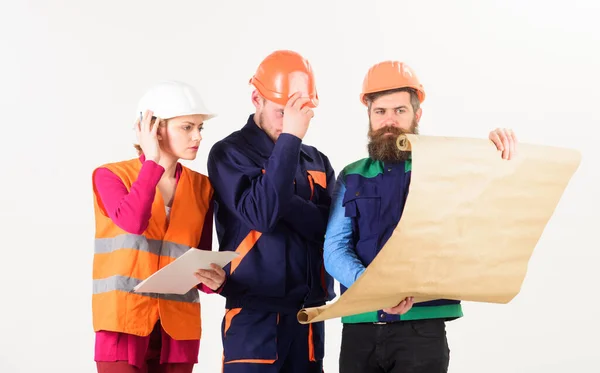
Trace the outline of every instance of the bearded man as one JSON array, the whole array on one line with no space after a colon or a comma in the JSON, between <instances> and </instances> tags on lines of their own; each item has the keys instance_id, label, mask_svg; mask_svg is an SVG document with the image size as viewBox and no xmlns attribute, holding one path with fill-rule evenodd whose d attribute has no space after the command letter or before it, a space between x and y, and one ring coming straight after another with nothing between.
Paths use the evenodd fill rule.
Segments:
<instances>
[{"instance_id":1,"label":"bearded man","mask_svg":"<svg viewBox=\"0 0 600 373\"><path fill-rule=\"evenodd\" d=\"M385 244L400 221L408 193L411 175L411 153L397 150L396 139L402 133L418 134L419 123L422 113L421 105L425 98L425 92L413 70L403 63L396 61L384 61L371 67L365 77L360 100L368 108L369 126L368 158L361 159L345 167L336 180L324 246L324 261L327 272L339 282L341 293L345 292L362 274ZM344 317L339 364L341 373L362 373L447 372L450 352L446 336L446 322L463 316L460 301L440 299L413 305L413 298L406 298L393 308ZM490 132L489 138L496 145L504 159L512 159L517 141L511 130L496 129Z\"/></svg>"}]
</instances>

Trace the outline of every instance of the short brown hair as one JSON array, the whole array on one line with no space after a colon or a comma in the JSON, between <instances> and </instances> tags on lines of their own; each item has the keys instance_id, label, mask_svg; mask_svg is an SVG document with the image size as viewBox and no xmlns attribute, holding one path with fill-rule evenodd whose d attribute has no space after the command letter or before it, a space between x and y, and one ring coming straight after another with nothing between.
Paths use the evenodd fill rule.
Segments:
<instances>
[{"instance_id":1,"label":"short brown hair","mask_svg":"<svg viewBox=\"0 0 600 373\"><path fill-rule=\"evenodd\" d=\"M365 95L365 99L367 103L369 112L370 112L373 101L382 96L398 92L408 92L410 95L410 100L412 108L414 113L420 108L420 104L419 97L416 90L412 88L406 87L402 87L404 88L399 88L382 91L370 93Z\"/></svg>"}]
</instances>

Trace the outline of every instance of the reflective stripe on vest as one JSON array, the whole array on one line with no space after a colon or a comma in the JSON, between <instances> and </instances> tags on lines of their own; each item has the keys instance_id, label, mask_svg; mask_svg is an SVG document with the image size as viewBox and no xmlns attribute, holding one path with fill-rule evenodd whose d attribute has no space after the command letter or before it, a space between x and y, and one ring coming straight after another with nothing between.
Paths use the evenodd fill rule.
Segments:
<instances>
[{"instance_id":1,"label":"reflective stripe on vest","mask_svg":"<svg viewBox=\"0 0 600 373\"><path fill-rule=\"evenodd\" d=\"M143 281L129 277L121 276L113 276L106 278L97 280L93 280L93 294L99 294L112 291L118 291L133 292L133 288L141 282ZM175 301L193 303L198 303L200 302L198 291L194 288L184 295L172 294L141 293L134 293L143 296L147 296L153 298Z\"/></svg>"},{"instance_id":2,"label":"reflective stripe on vest","mask_svg":"<svg viewBox=\"0 0 600 373\"><path fill-rule=\"evenodd\" d=\"M157 255L166 256L175 259L189 250L190 247L183 245L170 242L151 239L147 239L143 236L130 234L124 234L110 238L96 238L95 243L94 254L105 254L121 248L140 250L146 252Z\"/></svg>"}]
</instances>

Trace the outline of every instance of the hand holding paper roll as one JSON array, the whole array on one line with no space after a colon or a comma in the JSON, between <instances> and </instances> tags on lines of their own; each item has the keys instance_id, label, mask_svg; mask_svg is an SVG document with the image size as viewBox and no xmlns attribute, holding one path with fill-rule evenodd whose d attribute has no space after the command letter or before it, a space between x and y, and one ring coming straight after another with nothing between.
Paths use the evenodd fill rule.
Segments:
<instances>
[{"instance_id":1,"label":"hand holding paper roll","mask_svg":"<svg viewBox=\"0 0 600 373\"><path fill-rule=\"evenodd\" d=\"M395 314L402 315L408 312L412 307L414 303L414 298L412 297L408 297L403 300L397 305L393 307L389 308L384 308L383 311L389 314Z\"/></svg>"},{"instance_id":2,"label":"hand holding paper roll","mask_svg":"<svg viewBox=\"0 0 600 373\"><path fill-rule=\"evenodd\" d=\"M498 128L490 132L489 137L491 141L495 144L498 150L502 152L502 158L508 160L512 159L516 154L516 146L517 140L516 136L511 129Z\"/></svg>"}]
</instances>

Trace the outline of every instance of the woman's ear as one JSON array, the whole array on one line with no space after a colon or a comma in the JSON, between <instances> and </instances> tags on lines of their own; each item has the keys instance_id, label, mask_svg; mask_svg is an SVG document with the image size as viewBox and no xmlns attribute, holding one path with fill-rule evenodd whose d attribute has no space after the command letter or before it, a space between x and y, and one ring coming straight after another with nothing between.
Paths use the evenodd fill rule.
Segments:
<instances>
[{"instance_id":1,"label":"woman's ear","mask_svg":"<svg viewBox=\"0 0 600 373\"><path fill-rule=\"evenodd\" d=\"M161 119L160 124L159 122L159 127L157 131L157 139L160 140L158 141L163 140L163 135L167 128L167 120Z\"/></svg>"}]
</instances>

